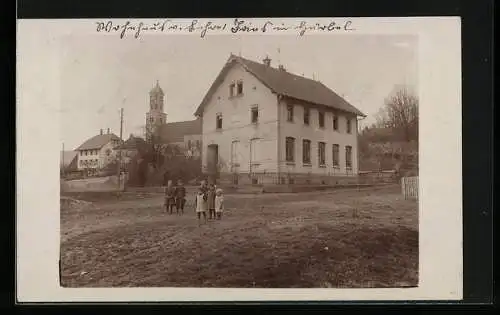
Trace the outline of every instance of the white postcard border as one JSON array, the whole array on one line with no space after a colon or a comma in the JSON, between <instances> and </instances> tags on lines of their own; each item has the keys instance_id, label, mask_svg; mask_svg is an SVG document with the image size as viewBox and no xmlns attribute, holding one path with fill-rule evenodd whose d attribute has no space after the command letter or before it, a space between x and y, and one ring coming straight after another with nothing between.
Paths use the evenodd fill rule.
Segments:
<instances>
[{"instance_id":1,"label":"white postcard border","mask_svg":"<svg viewBox=\"0 0 500 315\"><path fill-rule=\"evenodd\" d=\"M60 131L59 126L59 38L64 35L77 35L96 31L95 20L18 20L17 83L17 282L17 297L19 302L65 302L138 301L261 301L292 300L452 300L462 299L462 184L461 111L461 26L459 17L410 17L406 18L347 18L357 30L335 34L349 36L357 34L419 34L419 45L420 141L419 145L420 177L419 230L420 263L419 287L399 289L269 289L155 288L63 288L59 286L58 266L60 237L59 192ZM253 35L276 36L272 31ZM96 36L119 36L115 34L96 33ZM284 19L270 19L278 23ZM324 21L332 19L316 19Z\"/></svg>"}]
</instances>

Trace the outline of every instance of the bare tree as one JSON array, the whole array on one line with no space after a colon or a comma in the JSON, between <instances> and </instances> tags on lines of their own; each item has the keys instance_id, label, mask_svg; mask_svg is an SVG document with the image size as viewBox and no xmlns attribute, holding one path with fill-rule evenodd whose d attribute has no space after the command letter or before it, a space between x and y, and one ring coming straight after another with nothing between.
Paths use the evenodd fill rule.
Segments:
<instances>
[{"instance_id":1,"label":"bare tree","mask_svg":"<svg viewBox=\"0 0 500 315\"><path fill-rule=\"evenodd\" d=\"M390 128L397 132L401 132L403 137L404 141L418 140L418 106L419 102L417 96L411 92L407 86L398 86L393 94L386 98L384 106L381 108L376 117L377 121L376 125L380 128Z\"/></svg>"}]
</instances>

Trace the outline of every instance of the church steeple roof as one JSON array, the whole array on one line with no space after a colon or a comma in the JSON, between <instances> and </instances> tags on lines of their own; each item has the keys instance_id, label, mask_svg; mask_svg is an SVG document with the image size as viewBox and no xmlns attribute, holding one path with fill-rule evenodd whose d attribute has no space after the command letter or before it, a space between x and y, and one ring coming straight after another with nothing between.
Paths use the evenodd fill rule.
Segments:
<instances>
[{"instance_id":1,"label":"church steeple roof","mask_svg":"<svg viewBox=\"0 0 500 315\"><path fill-rule=\"evenodd\" d=\"M159 84L159 82L157 79L156 84L150 92L150 94L159 94L164 95L164 93L162 89Z\"/></svg>"}]
</instances>

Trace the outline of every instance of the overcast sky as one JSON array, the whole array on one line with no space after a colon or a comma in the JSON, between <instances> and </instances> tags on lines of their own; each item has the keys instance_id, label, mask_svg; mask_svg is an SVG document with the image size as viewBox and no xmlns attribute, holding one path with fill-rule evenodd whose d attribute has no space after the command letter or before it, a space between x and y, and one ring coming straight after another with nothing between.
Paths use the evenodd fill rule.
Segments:
<instances>
[{"instance_id":1,"label":"overcast sky","mask_svg":"<svg viewBox=\"0 0 500 315\"><path fill-rule=\"evenodd\" d=\"M406 84L416 88L417 78L417 38L413 36L391 35L376 36L370 35L312 35L300 37L289 35L244 36L220 35L208 35L204 38L191 35L144 35L139 39L129 38L121 39L117 36L102 36L93 35L65 37L61 43L61 84L62 136L66 150L74 149L87 139L99 133L99 129L108 129L119 136L119 108L124 107L124 126L123 137L127 139L130 133L141 134L149 104L149 92L158 79L165 93L165 108L168 122L193 119L194 112L231 53L250 59L260 61L268 54L274 65L281 63L291 72L308 77L314 77L344 97L368 116L362 124L374 122L374 115L383 104L385 98L396 85Z\"/></svg>"}]
</instances>

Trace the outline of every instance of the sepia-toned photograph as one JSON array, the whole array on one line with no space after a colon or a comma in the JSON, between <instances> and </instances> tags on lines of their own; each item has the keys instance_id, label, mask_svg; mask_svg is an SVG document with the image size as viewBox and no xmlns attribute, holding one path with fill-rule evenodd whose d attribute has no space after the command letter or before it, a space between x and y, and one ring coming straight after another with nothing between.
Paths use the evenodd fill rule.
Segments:
<instances>
[{"instance_id":1,"label":"sepia-toned photograph","mask_svg":"<svg viewBox=\"0 0 500 315\"><path fill-rule=\"evenodd\" d=\"M61 44L61 129L63 137L61 158L61 285L67 287L199 287L300 288L412 287L418 285L418 120L417 37L396 35L327 36L300 37L287 35L265 36L207 36L201 40L194 36L167 36L143 35L140 40L126 41L94 35L64 38Z\"/></svg>"},{"instance_id":2,"label":"sepia-toned photograph","mask_svg":"<svg viewBox=\"0 0 500 315\"><path fill-rule=\"evenodd\" d=\"M17 214L18 296L23 301L105 302L158 301L395 300L459 299L462 295L461 80L460 19L430 18L212 19L24 21L19 23L18 56L18 207Z\"/></svg>"}]
</instances>

